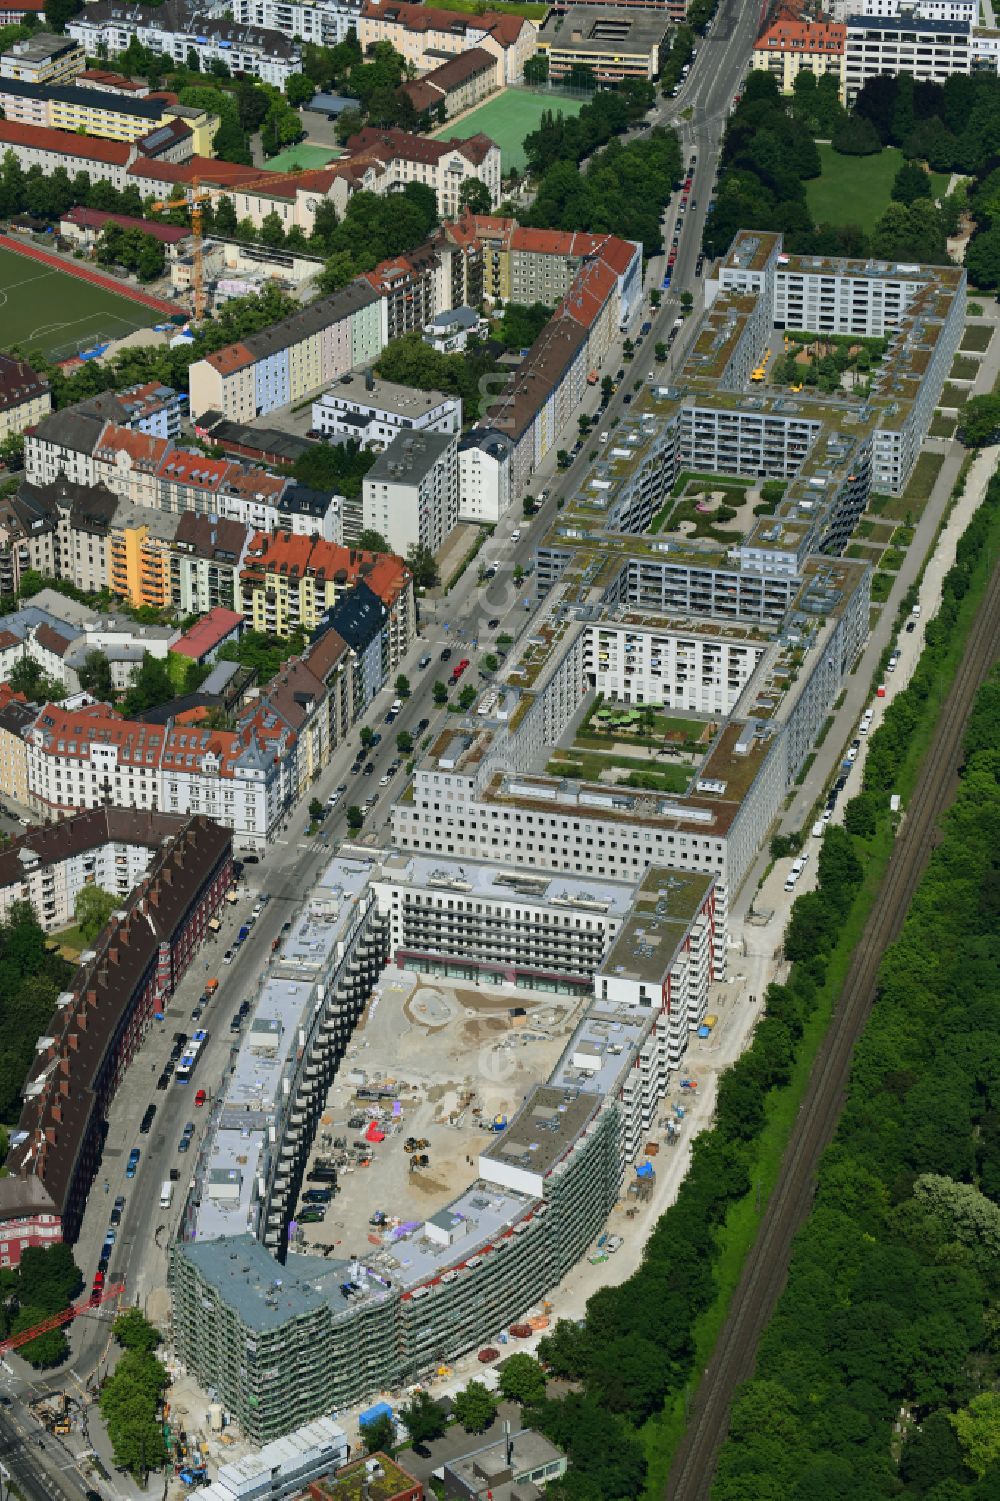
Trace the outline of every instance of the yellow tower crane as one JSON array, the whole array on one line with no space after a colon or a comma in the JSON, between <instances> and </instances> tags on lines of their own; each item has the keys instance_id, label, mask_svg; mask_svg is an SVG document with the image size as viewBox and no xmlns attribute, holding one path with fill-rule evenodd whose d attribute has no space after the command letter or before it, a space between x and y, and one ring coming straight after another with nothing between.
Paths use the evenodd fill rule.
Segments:
<instances>
[{"instance_id":1,"label":"yellow tower crane","mask_svg":"<svg viewBox=\"0 0 1000 1501\"><path fill-rule=\"evenodd\" d=\"M284 173L263 172L247 181L214 187L203 187L201 178L195 177L192 181L190 194L178 199L153 203L153 209L162 212L182 207L190 211L193 248L193 270L194 316L197 322L204 316L205 306L203 248L203 205L218 196L232 196L240 192L251 192L276 186L285 182L301 178L304 174L302 168ZM312 172L323 169L306 169Z\"/></svg>"}]
</instances>

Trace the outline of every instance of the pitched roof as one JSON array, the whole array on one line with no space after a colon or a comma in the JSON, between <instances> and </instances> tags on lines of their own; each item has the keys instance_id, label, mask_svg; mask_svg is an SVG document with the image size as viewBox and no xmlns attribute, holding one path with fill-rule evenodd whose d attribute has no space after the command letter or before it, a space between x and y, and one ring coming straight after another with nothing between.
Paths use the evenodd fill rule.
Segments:
<instances>
[{"instance_id":1,"label":"pitched roof","mask_svg":"<svg viewBox=\"0 0 1000 1501\"><path fill-rule=\"evenodd\" d=\"M186 554L217 562L236 562L244 549L249 533L245 524L241 521L184 511L179 518L175 540L178 550Z\"/></svg>"},{"instance_id":2,"label":"pitched roof","mask_svg":"<svg viewBox=\"0 0 1000 1501\"><path fill-rule=\"evenodd\" d=\"M101 230L108 222L132 231L136 229L165 244L177 244L191 237L191 229L125 215L75 206L64 215L62 223L70 223L81 228Z\"/></svg>"},{"instance_id":3,"label":"pitched roof","mask_svg":"<svg viewBox=\"0 0 1000 1501\"><path fill-rule=\"evenodd\" d=\"M5 120L0 120L0 145L33 149L125 168L132 157L135 149L128 143L102 139L97 137Z\"/></svg>"},{"instance_id":4,"label":"pitched roof","mask_svg":"<svg viewBox=\"0 0 1000 1501\"><path fill-rule=\"evenodd\" d=\"M215 607L171 645L170 650L199 662L236 632L243 627L243 617L240 613L221 607Z\"/></svg>"}]
</instances>

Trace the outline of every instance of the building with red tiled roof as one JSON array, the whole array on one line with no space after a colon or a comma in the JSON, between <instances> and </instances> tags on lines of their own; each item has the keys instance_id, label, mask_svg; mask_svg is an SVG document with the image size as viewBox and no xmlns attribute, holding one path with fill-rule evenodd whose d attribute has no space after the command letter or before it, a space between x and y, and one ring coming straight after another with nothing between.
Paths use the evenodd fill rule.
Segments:
<instances>
[{"instance_id":1,"label":"building with red tiled roof","mask_svg":"<svg viewBox=\"0 0 1000 1501\"><path fill-rule=\"evenodd\" d=\"M227 643L237 641L245 628L242 613L221 607L214 607L171 645L170 650L199 664L214 661L220 648Z\"/></svg>"},{"instance_id":2,"label":"building with red tiled roof","mask_svg":"<svg viewBox=\"0 0 1000 1501\"><path fill-rule=\"evenodd\" d=\"M110 223L127 230L137 230L164 245L171 260L189 252L192 244L191 232L189 228L126 215L74 206L60 220L60 234L88 252L95 247L103 229Z\"/></svg>"},{"instance_id":3,"label":"building with red tiled roof","mask_svg":"<svg viewBox=\"0 0 1000 1501\"><path fill-rule=\"evenodd\" d=\"M796 76L803 70L811 71L818 77L829 73L836 77L842 102L844 97L847 27L843 24L835 22L784 17L776 20L762 31L754 46L752 57L753 69L771 72L783 92L792 93Z\"/></svg>"},{"instance_id":4,"label":"building with red tiled roof","mask_svg":"<svg viewBox=\"0 0 1000 1501\"><path fill-rule=\"evenodd\" d=\"M108 1111L120 1082L206 936L232 881L232 841L229 832L203 816L188 818L138 813L133 809L105 808L23 837L0 859L0 879L5 889L24 883L38 887L44 910L46 892L79 874L78 889L93 879L95 866L108 872L104 884L121 895L123 911L112 917L61 999L35 1053L24 1089L22 1109L0 1183L0 1264L16 1267L25 1248L74 1241L100 1163ZM122 869L138 881L130 895L118 882ZM126 850L128 863L122 868L116 857Z\"/></svg>"},{"instance_id":5,"label":"building with red tiled roof","mask_svg":"<svg viewBox=\"0 0 1000 1501\"><path fill-rule=\"evenodd\" d=\"M135 144L2 119L0 123L0 154L9 149L14 151L23 170L38 165L43 175L49 176L59 167L65 168L72 178L79 171L86 171L93 181L107 181L119 188L126 186L128 166L138 155Z\"/></svg>"},{"instance_id":6,"label":"building with red tiled roof","mask_svg":"<svg viewBox=\"0 0 1000 1501\"><path fill-rule=\"evenodd\" d=\"M383 190L388 192L415 181L431 188L436 194L439 212L446 217L456 214L461 210L460 189L466 181L478 180L486 187L492 204L497 201L500 191L501 158L499 148L490 138L480 133L464 139L434 139L393 128L379 128L367 126L348 139L345 149L353 162L379 163L386 174Z\"/></svg>"},{"instance_id":7,"label":"building with red tiled roof","mask_svg":"<svg viewBox=\"0 0 1000 1501\"><path fill-rule=\"evenodd\" d=\"M502 70L498 57L485 47L474 47L446 60L421 78L404 83L397 91L397 95L407 97L418 115L436 113L443 104L445 117L450 118L470 110L494 93L501 86Z\"/></svg>"},{"instance_id":8,"label":"building with red tiled roof","mask_svg":"<svg viewBox=\"0 0 1000 1501\"><path fill-rule=\"evenodd\" d=\"M241 843L262 847L272 835L285 796L286 760L294 738L283 732L269 734L265 740L254 732L177 728L169 719L165 725L148 725L122 718L102 703L70 709L47 703L27 732L28 782L32 806L46 818L61 817L80 808L98 807L107 802L148 810L205 814L229 827Z\"/></svg>"},{"instance_id":9,"label":"building with red tiled roof","mask_svg":"<svg viewBox=\"0 0 1000 1501\"><path fill-rule=\"evenodd\" d=\"M363 581L389 610L393 642L389 666L395 666L407 650L416 632L412 575L403 560L390 554L374 554L285 531L274 534L256 533L246 553L241 578L244 617L248 628L284 637L299 629L310 633L320 628L329 609Z\"/></svg>"},{"instance_id":10,"label":"building with red tiled roof","mask_svg":"<svg viewBox=\"0 0 1000 1501\"><path fill-rule=\"evenodd\" d=\"M523 78L524 65L535 53L537 29L533 22L517 15L487 12L478 16L402 0L364 0L358 22L358 37L363 53L379 41L388 41L418 72L427 73L437 66L442 58L475 49L486 50L498 60L501 85L515 84Z\"/></svg>"}]
</instances>

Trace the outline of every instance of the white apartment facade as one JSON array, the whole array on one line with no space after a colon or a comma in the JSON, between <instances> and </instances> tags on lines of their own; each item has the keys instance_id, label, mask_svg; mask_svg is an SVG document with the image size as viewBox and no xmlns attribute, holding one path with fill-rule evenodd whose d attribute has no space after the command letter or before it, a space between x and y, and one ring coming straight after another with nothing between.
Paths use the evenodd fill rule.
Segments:
<instances>
[{"instance_id":1,"label":"white apartment facade","mask_svg":"<svg viewBox=\"0 0 1000 1501\"><path fill-rule=\"evenodd\" d=\"M28 783L32 806L48 822L79 810L110 805L181 814L202 813L232 830L236 840L253 848L263 848L272 836L285 800L286 757L259 742L254 734L133 723L116 717L104 704L47 705L26 734Z\"/></svg>"},{"instance_id":2,"label":"white apartment facade","mask_svg":"<svg viewBox=\"0 0 1000 1501\"><path fill-rule=\"evenodd\" d=\"M459 520L494 526L506 514L512 501L511 466L513 446L509 438L494 430L473 431L462 438L459 444Z\"/></svg>"},{"instance_id":3,"label":"white apartment facade","mask_svg":"<svg viewBox=\"0 0 1000 1501\"><path fill-rule=\"evenodd\" d=\"M404 558L412 545L426 546L436 554L458 521L458 444L455 434L425 432L400 432L378 459L363 479L363 520L365 528L379 531L397 555Z\"/></svg>"},{"instance_id":4,"label":"white apartment facade","mask_svg":"<svg viewBox=\"0 0 1000 1501\"><path fill-rule=\"evenodd\" d=\"M387 447L400 432L423 431L452 435L462 431L462 400L437 391L425 391L374 378L367 373L344 376L312 404L312 428L331 442L356 441L363 447Z\"/></svg>"},{"instance_id":5,"label":"white apartment facade","mask_svg":"<svg viewBox=\"0 0 1000 1501\"><path fill-rule=\"evenodd\" d=\"M974 27L980 23L980 0L834 0L830 8L834 19L844 21L850 16L863 16L896 17L902 15L911 15L924 19L931 19L949 22L965 22Z\"/></svg>"},{"instance_id":6,"label":"white apartment facade","mask_svg":"<svg viewBox=\"0 0 1000 1501\"><path fill-rule=\"evenodd\" d=\"M951 74L966 74L970 72L973 43L971 27L967 21L931 19L907 15L887 16L849 16L847 20L844 79L847 104L851 104L866 82L882 74L910 73L916 80L943 84Z\"/></svg>"},{"instance_id":7,"label":"white apartment facade","mask_svg":"<svg viewBox=\"0 0 1000 1501\"><path fill-rule=\"evenodd\" d=\"M311 44L333 47L346 39L349 31L357 31L361 0L232 0L231 8L233 20L241 26L252 26L276 32L288 38Z\"/></svg>"},{"instance_id":8,"label":"white apartment facade","mask_svg":"<svg viewBox=\"0 0 1000 1501\"><path fill-rule=\"evenodd\" d=\"M680 623L671 628L657 628L637 620L627 625L609 621L587 629L584 650L585 667L599 692L620 703L655 705L676 711L728 715L732 713L766 648L763 640L750 640L702 631L685 631Z\"/></svg>"}]
</instances>

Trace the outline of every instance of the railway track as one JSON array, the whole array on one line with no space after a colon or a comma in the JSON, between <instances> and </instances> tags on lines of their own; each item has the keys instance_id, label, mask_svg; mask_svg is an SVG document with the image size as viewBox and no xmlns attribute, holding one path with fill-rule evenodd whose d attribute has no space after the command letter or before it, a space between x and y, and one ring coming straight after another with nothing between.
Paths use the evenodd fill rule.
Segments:
<instances>
[{"instance_id":1,"label":"railway track","mask_svg":"<svg viewBox=\"0 0 1000 1501\"><path fill-rule=\"evenodd\" d=\"M944 705L874 907L859 944L825 1038L816 1059L800 1117L731 1304L731 1308L693 1402L689 1422L667 1481L666 1501L707 1501L719 1452L728 1429L730 1407L737 1387L753 1375L758 1342L772 1315L786 1280L793 1238L810 1209L819 1160L834 1133L843 1105L855 1042L861 1033L874 1003L879 965L884 951L897 937L933 846L934 828L957 787L962 735L974 695L998 653L1000 637L1000 568L994 568L982 603L973 622L963 659Z\"/></svg>"}]
</instances>

